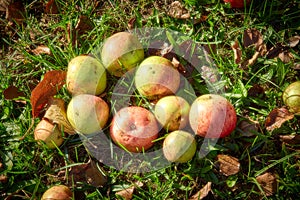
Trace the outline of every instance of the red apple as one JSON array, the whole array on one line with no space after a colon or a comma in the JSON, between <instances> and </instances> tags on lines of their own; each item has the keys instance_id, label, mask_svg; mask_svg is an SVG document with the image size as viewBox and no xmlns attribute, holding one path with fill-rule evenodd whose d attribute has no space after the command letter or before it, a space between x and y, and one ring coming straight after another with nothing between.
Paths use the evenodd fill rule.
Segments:
<instances>
[{"instance_id":1,"label":"red apple","mask_svg":"<svg viewBox=\"0 0 300 200\"><path fill-rule=\"evenodd\" d=\"M189 103L184 99L182 97L178 96L170 95L172 96L166 96L159 99L155 106L154 111L154 113L157 119L164 128L169 131L175 131L173 130L183 129L187 125L189 120L188 119L190 107Z\"/></svg>"},{"instance_id":2,"label":"red apple","mask_svg":"<svg viewBox=\"0 0 300 200\"><path fill-rule=\"evenodd\" d=\"M57 147L55 146L59 146L64 142L63 133L59 130L58 125L56 125L48 121L49 120L42 119L37 125L34 131L34 136L35 140L39 141L43 141L46 145L48 147L51 149L53 149Z\"/></svg>"},{"instance_id":3,"label":"red apple","mask_svg":"<svg viewBox=\"0 0 300 200\"><path fill-rule=\"evenodd\" d=\"M234 8L244 8L245 4L246 1L246 5L250 5L248 4L252 1L250 0L224 0L225 3L230 3L231 7Z\"/></svg>"},{"instance_id":4,"label":"red apple","mask_svg":"<svg viewBox=\"0 0 300 200\"><path fill-rule=\"evenodd\" d=\"M284 104L289 107L290 112L299 114L300 112L300 81L296 81L296 82L291 83L284 91L282 96Z\"/></svg>"},{"instance_id":5,"label":"red apple","mask_svg":"<svg viewBox=\"0 0 300 200\"><path fill-rule=\"evenodd\" d=\"M104 67L97 59L87 55L82 55L74 58L68 63L68 68L67 72L66 81L67 88L70 93L74 95L79 94L90 94L99 95L105 90L106 86L106 71Z\"/></svg>"},{"instance_id":6,"label":"red apple","mask_svg":"<svg viewBox=\"0 0 300 200\"><path fill-rule=\"evenodd\" d=\"M77 132L84 134L88 134L95 133L101 131L106 124L108 120L109 114L109 107L105 101L99 97L93 95L85 94L79 94L81 95L74 96L69 103L67 109L67 117L70 123Z\"/></svg>"},{"instance_id":7,"label":"red apple","mask_svg":"<svg viewBox=\"0 0 300 200\"><path fill-rule=\"evenodd\" d=\"M139 66L136 71L135 76L135 85L139 93L149 99L158 99L164 96L175 94L179 87L180 81L180 75L178 71L174 67L172 63L167 59L162 57L156 56L150 56L144 60Z\"/></svg>"},{"instance_id":8,"label":"red apple","mask_svg":"<svg viewBox=\"0 0 300 200\"><path fill-rule=\"evenodd\" d=\"M42 194L41 200L71 200L73 196L72 192L67 186L63 185L56 185L51 187Z\"/></svg>"},{"instance_id":9,"label":"red apple","mask_svg":"<svg viewBox=\"0 0 300 200\"><path fill-rule=\"evenodd\" d=\"M189 115L189 119L191 127L196 134L203 137L210 138L222 138L227 136L235 129L237 121L237 117L236 112L234 108L230 102L225 98L219 95L213 94L207 94L199 97L192 103Z\"/></svg>"},{"instance_id":10,"label":"red apple","mask_svg":"<svg viewBox=\"0 0 300 200\"><path fill-rule=\"evenodd\" d=\"M148 110L142 107L132 106L130 107L125 107L118 111L113 118L110 129L110 135L113 141L117 144L124 147L131 152L140 152L147 149L151 148L154 144L153 140L157 139L159 131L157 122L155 116Z\"/></svg>"},{"instance_id":11,"label":"red apple","mask_svg":"<svg viewBox=\"0 0 300 200\"><path fill-rule=\"evenodd\" d=\"M192 159L196 151L196 141L193 135L185 131L180 130L176 130L176 131L171 132L165 139L163 143L163 152L165 157L168 161L173 162L184 163Z\"/></svg>"},{"instance_id":12,"label":"red apple","mask_svg":"<svg viewBox=\"0 0 300 200\"><path fill-rule=\"evenodd\" d=\"M101 53L101 59L104 65L107 69L109 73L115 76L120 77L126 72L136 67L144 58L144 50L142 45L136 36L128 32L120 32L111 36L104 42Z\"/></svg>"}]
</instances>

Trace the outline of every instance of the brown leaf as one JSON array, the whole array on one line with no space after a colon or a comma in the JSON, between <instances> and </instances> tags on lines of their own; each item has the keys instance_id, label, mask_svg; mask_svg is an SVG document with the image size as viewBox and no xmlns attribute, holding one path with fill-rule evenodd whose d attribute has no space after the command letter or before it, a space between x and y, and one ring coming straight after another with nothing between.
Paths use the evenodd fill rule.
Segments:
<instances>
[{"instance_id":1,"label":"brown leaf","mask_svg":"<svg viewBox=\"0 0 300 200\"><path fill-rule=\"evenodd\" d=\"M278 56L279 59L284 63L288 63L294 58L292 54L288 51L282 51L284 52L280 52Z\"/></svg>"},{"instance_id":2,"label":"brown leaf","mask_svg":"<svg viewBox=\"0 0 300 200\"><path fill-rule=\"evenodd\" d=\"M40 113L44 107L48 102L50 99L50 97L52 97L56 94L57 94L58 89L59 91L65 83L66 75L66 71L54 70L46 73L43 80L33 89L30 100L32 108L32 114L34 118L39 116Z\"/></svg>"},{"instance_id":3,"label":"brown leaf","mask_svg":"<svg viewBox=\"0 0 300 200\"><path fill-rule=\"evenodd\" d=\"M120 191L116 192L116 195L121 197L125 199L126 200L131 200L133 196L134 191L136 187L142 187L143 185L143 183L139 182L136 183L136 184L130 187Z\"/></svg>"},{"instance_id":4,"label":"brown leaf","mask_svg":"<svg viewBox=\"0 0 300 200\"><path fill-rule=\"evenodd\" d=\"M55 0L49 0L45 7L45 13L50 14L58 14L59 12L58 7Z\"/></svg>"},{"instance_id":5,"label":"brown leaf","mask_svg":"<svg viewBox=\"0 0 300 200\"><path fill-rule=\"evenodd\" d=\"M1 11L5 12L7 9L9 5L10 3L11 5L12 0L0 0L0 11Z\"/></svg>"},{"instance_id":6,"label":"brown leaf","mask_svg":"<svg viewBox=\"0 0 300 200\"><path fill-rule=\"evenodd\" d=\"M270 196L274 194L277 190L277 179L275 175L273 173L267 172L255 178L260 185L264 191L266 196Z\"/></svg>"},{"instance_id":7,"label":"brown leaf","mask_svg":"<svg viewBox=\"0 0 300 200\"><path fill-rule=\"evenodd\" d=\"M254 65L259 57L265 55L267 51L266 49L266 45L264 44L263 44L259 46L258 45L257 50L252 57L252 58L249 59L241 63L240 66L243 69L245 69L250 66Z\"/></svg>"},{"instance_id":8,"label":"brown leaf","mask_svg":"<svg viewBox=\"0 0 300 200\"><path fill-rule=\"evenodd\" d=\"M266 58L271 59L277 57L278 57L278 55L282 52L286 50L286 46L285 48L282 44L279 43L277 44L268 50L266 54Z\"/></svg>"},{"instance_id":9,"label":"brown leaf","mask_svg":"<svg viewBox=\"0 0 300 200\"><path fill-rule=\"evenodd\" d=\"M211 188L212 182L209 182L195 194L188 199L191 200L200 200L204 198L208 195L211 190Z\"/></svg>"},{"instance_id":10,"label":"brown leaf","mask_svg":"<svg viewBox=\"0 0 300 200\"><path fill-rule=\"evenodd\" d=\"M133 29L136 21L136 17L131 18L128 22L128 29Z\"/></svg>"},{"instance_id":11,"label":"brown leaf","mask_svg":"<svg viewBox=\"0 0 300 200\"><path fill-rule=\"evenodd\" d=\"M15 22L19 24L22 24L25 18L25 8L22 2L23 1L16 1L14 2L9 4L7 10L6 15L6 19L11 20L9 21Z\"/></svg>"},{"instance_id":12,"label":"brown leaf","mask_svg":"<svg viewBox=\"0 0 300 200\"><path fill-rule=\"evenodd\" d=\"M44 45L41 45L31 51L33 54L37 55L44 54L51 55L51 51L50 48Z\"/></svg>"},{"instance_id":13,"label":"brown leaf","mask_svg":"<svg viewBox=\"0 0 300 200\"><path fill-rule=\"evenodd\" d=\"M11 100L21 97L25 97L25 94L23 92L19 91L20 90L16 87L14 86L10 86L4 90L3 93L5 99L7 100Z\"/></svg>"},{"instance_id":14,"label":"brown leaf","mask_svg":"<svg viewBox=\"0 0 300 200\"><path fill-rule=\"evenodd\" d=\"M83 15L82 14L79 18L79 19L75 27L75 30L78 35L79 36L80 36L85 33L93 29L94 27L94 25L92 21L87 16Z\"/></svg>"},{"instance_id":15,"label":"brown leaf","mask_svg":"<svg viewBox=\"0 0 300 200\"><path fill-rule=\"evenodd\" d=\"M300 70L300 63L294 63L294 66L292 68L296 70Z\"/></svg>"},{"instance_id":16,"label":"brown leaf","mask_svg":"<svg viewBox=\"0 0 300 200\"><path fill-rule=\"evenodd\" d=\"M257 48L263 44L263 39L262 35L257 29L253 28L252 29L248 29L244 31L243 41L244 47L248 47L252 45L253 45Z\"/></svg>"},{"instance_id":17,"label":"brown leaf","mask_svg":"<svg viewBox=\"0 0 300 200\"><path fill-rule=\"evenodd\" d=\"M246 120L244 120L240 122L238 128L242 131L242 135L248 137L252 137L250 136L256 135L253 133L258 131L258 123L255 123L249 120L250 121Z\"/></svg>"},{"instance_id":18,"label":"brown leaf","mask_svg":"<svg viewBox=\"0 0 300 200\"><path fill-rule=\"evenodd\" d=\"M228 176L233 175L238 173L240 169L240 164L238 159L234 157L228 155L220 154L217 157L219 165L220 165L220 171L223 175Z\"/></svg>"},{"instance_id":19,"label":"brown leaf","mask_svg":"<svg viewBox=\"0 0 300 200\"><path fill-rule=\"evenodd\" d=\"M242 52L240 48L237 40L236 40L231 47L232 47L232 49L234 53L234 59L236 64L240 63L241 62Z\"/></svg>"},{"instance_id":20,"label":"brown leaf","mask_svg":"<svg viewBox=\"0 0 300 200\"><path fill-rule=\"evenodd\" d=\"M265 93L265 92L264 88L260 85L258 84L254 84L248 91L248 96L254 97L258 97L260 95Z\"/></svg>"},{"instance_id":21,"label":"brown leaf","mask_svg":"<svg viewBox=\"0 0 300 200\"><path fill-rule=\"evenodd\" d=\"M279 135L280 140L285 143L292 145L295 145L300 144L300 135Z\"/></svg>"},{"instance_id":22,"label":"brown leaf","mask_svg":"<svg viewBox=\"0 0 300 200\"><path fill-rule=\"evenodd\" d=\"M296 35L298 36L294 36L290 38L289 39L288 46L292 48L297 46L298 45L300 40L300 36Z\"/></svg>"},{"instance_id":23,"label":"brown leaf","mask_svg":"<svg viewBox=\"0 0 300 200\"><path fill-rule=\"evenodd\" d=\"M280 128L283 123L289 120L294 118L294 114L290 113L287 108L281 107L283 108L276 108L270 112L265 121L265 126L268 131L272 131L275 129Z\"/></svg>"},{"instance_id":24,"label":"brown leaf","mask_svg":"<svg viewBox=\"0 0 300 200\"><path fill-rule=\"evenodd\" d=\"M1 184L6 183L7 183L8 179L8 177L6 175L2 174L0 176L0 183L3 183Z\"/></svg>"},{"instance_id":25,"label":"brown leaf","mask_svg":"<svg viewBox=\"0 0 300 200\"><path fill-rule=\"evenodd\" d=\"M171 17L179 19L189 19L190 17L190 12L184 8L184 6L178 1L174 1L174 3L173 1L169 7L168 14Z\"/></svg>"}]
</instances>

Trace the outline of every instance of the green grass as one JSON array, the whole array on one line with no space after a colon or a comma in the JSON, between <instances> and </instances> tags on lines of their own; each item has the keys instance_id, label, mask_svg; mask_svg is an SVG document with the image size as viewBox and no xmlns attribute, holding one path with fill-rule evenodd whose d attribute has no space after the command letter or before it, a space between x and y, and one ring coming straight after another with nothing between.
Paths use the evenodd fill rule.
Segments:
<instances>
[{"instance_id":1,"label":"green grass","mask_svg":"<svg viewBox=\"0 0 300 200\"><path fill-rule=\"evenodd\" d=\"M257 28L262 34L268 49L278 43L286 44L291 36L300 35L300 2L272 0L255 1L247 9L231 9L220 0L200 1L187 0L182 2L196 20L204 15L207 19L195 24L193 19L184 20L172 18L165 13L169 5L154 0L124 1L101 1L97 4L83 1L57 1L60 13L52 16L44 14L43 1L25 1L25 22L21 25L9 25L4 13L1 13L0 26L1 43L0 56L0 88L1 94L0 105L0 161L3 165L0 169L0 174L7 176L8 180L0 183L0 198L23 199L39 199L45 190L53 185L62 184L70 185L76 199L122 199L114 193L140 181L144 185L136 188L132 199L188 199L208 182L212 182L212 191L205 199L250 199L254 198L273 199L296 199L300 197L300 177L299 144L293 146L280 142L278 135L300 134L299 116L285 123L282 127L271 132L267 131L264 124L267 116L274 108L283 106L281 95L287 85L299 79L299 70L293 68L294 63L299 63L299 45L289 50L295 58L287 64L278 59L269 59L264 56L259 58L255 64L246 69L241 69L234 61L231 45L236 39L241 45L243 58L251 58L254 49L242 47L244 29ZM235 107L240 121L249 118L259 123L259 129L250 137L242 136L242 130L238 128L228 137L218 140L217 144L203 159L196 156L190 162L183 164L172 164L156 171L144 173L128 173L100 163L107 176L108 182L102 187L97 188L84 182L74 183L62 180L58 173L73 165L86 162L91 158L77 135L68 136L62 146L53 150L34 142L33 129L24 139L20 139L28 130L32 122L30 99L31 89L43 76L47 71L58 69L66 70L69 59L81 54L90 53L101 44L104 39L116 32L128 30L128 21L136 17L135 28L152 27L167 28L187 35L201 45L216 44L216 50L212 57L222 79L226 97ZM227 177L218 172L217 154L228 154L239 159L242 168L238 174ZM254 178L268 171L276 173L278 182L278 189L270 198L260 194L261 187ZM81 15L86 15L96 26L77 38L77 42L73 44L68 39L71 30L75 29L78 20ZM4 99L3 90L13 85L26 95L18 100L24 100L26 104L17 101ZM207 92L206 84L199 76L195 76L193 86L197 95ZM42 44L50 48L52 55L35 55L30 51ZM106 100L110 99L116 78L109 77ZM252 95L248 91L257 84L263 87L263 94ZM71 97L64 88L58 93L67 103ZM149 103L136 95L136 103L149 108ZM203 139L197 138L198 144L202 143ZM38 123L39 119L34 119L34 124ZM159 149L160 140L155 148Z\"/></svg>"}]
</instances>

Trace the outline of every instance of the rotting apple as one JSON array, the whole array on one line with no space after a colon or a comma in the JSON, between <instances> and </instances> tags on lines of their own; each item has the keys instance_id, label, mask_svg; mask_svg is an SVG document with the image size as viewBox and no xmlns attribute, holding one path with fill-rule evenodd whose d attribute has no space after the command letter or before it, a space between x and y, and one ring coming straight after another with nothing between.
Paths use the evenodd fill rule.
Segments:
<instances>
[{"instance_id":1,"label":"rotting apple","mask_svg":"<svg viewBox=\"0 0 300 200\"><path fill-rule=\"evenodd\" d=\"M225 3L230 3L232 9L233 8L244 8L245 6L245 2L247 6L248 5L250 5L248 4L252 1L250 0L224 0Z\"/></svg>"},{"instance_id":2,"label":"rotting apple","mask_svg":"<svg viewBox=\"0 0 300 200\"><path fill-rule=\"evenodd\" d=\"M131 106L129 107L125 107L118 111L113 117L110 129L110 134L111 138L114 142L116 144L122 147L131 152L139 152L150 149L154 144L153 140L157 139L159 130L157 121L154 115L150 111L145 108L136 106Z\"/></svg>"},{"instance_id":3,"label":"rotting apple","mask_svg":"<svg viewBox=\"0 0 300 200\"><path fill-rule=\"evenodd\" d=\"M164 128L169 131L172 131L185 128L189 121L188 119L189 115L190 106L188 102L183 98L179 96L171 95L172 96L167 96L160 98L156 104L155 103L154 113L157 119Z\"/></svg>"},{"instance_id":4,"label":"rotting apple","mask_svg":"<svg viewBox=\"0 0 300 200\"><path fill-rule=\"evenodd\" d=\"M114 34L105 40L103 46L101 50L101 58L102 62L110 74L115 76L120 77L125 73L130 70L136 67L144 58L144 50L142 45L136 36L128 32L119 32Z\"/></svg>"},{"instance_id":5,"label":"rotting apple","mask_svg":"<svg viewBox=\"0 0 300 200\"><path fill-rule=\"evenodd\" d=\"M77 132L84 134L89 134L96 133L102 130L106 124L108 120L109 114L109 107L107 103L101 98L93 95L87 94L79 94L81 95L73 96L68 105L67 110L67 117L70 123Z\"/></svg>"},{"instance_id":6,"label":"rotting apple","mask_svg":"<svg viewBox=\"0 0 300 200\"><path fill-rule=\"evenodd\" d=\"M283 101L286 106L288 106L290 112L300 114L300 81L296 81L287 86L282 95Z\"/></svg>"},{"instance_id":7,"label":"rotting apple","mask_svg":"<svg viewBox=\"0 0 300 200\"><path fill-rule=\"evenodd\" d=\"M72 191L67 186L63 185L56 185L51 187L42 194L41 200L71 200L73 196Z\"/></svg>"},{"instance_id":8,"label":"rotting apple","mask_svg":"<svg viewBox=\"0 0 300 200\"><path fill-rule=\"evenodd\" d=\"M60 146L64 141L63 134L56 124L54 124L45 119L42 119L37 125L35 128L34 133L34 137L36 141L43 141L47 147L51 149L55 149L57 147L55 146Z\"/></svg>"},{"instance_id":9,"label":"rotting apple","mask_svg":"<svg viewBox=\"0 0 300 200\"><path fill-rule=\"evenodd\" d=\"M185 163L192 159L195 154L197 145L196 141L194 136L188 132L181 130L177 130L172 132L164 139L163 146L163 152L166 159L171 162Z\"/></svg>"},{"instance_id":10,"label":"rotting apple","mask_svg":"<svg viewBox=\"0 0 300 200\"><path fill-rule=\"evenodd\" d=\"M67 72L66 81L67 88L70 93L74 95L81 94L88 94L99 95L105 90L107 82L106 71L105 67L95 58L91 56L87 55L81 55L75 57L69 61L68 66Z\"/></svg>"},{"instance_id":11,"label":"rotting apple","mask_svg":"<svg viewBox=\"0 0 300 200\"><path fill-rule=\"evenodd\" d=\"M225 98L219 95L215 94L206 94L199 97L192 103L189 115L189 119L190 125L193 130L197 135L208 138L222 138L227 136L235 129L237 121L237 117L236 112L232 104Z\"/></svg>"},{"instance_id":12,"label":"rotting apple","mask_svg":"<svg viewBox=\"0 0 300 200\"><path fill-rule=\"evenodd\" d=\"M137 69L135 75L135 85L139 93L145 97L151 100L155 99L159 99L164 96L171 95L175 94L179 87L180 83L180 73L176 70L171 62L167 59L163 57L157 56L151 56L142 61L142 62Z\"/></svg>"}]
</instances>

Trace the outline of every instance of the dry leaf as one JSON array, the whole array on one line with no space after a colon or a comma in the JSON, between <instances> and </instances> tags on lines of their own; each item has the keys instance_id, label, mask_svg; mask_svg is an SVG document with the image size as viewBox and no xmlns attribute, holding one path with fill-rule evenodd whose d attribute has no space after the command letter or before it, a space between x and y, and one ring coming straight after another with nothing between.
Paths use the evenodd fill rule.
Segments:
<instances>
[{"instance_id":1,"label":"dry leaf","mask_svg":"<svg viewBox=\"0 0 300 200\"><path fill-rule=\"evenodd\" d=\"M34 118L39 116L40 113L44 107L52 97L56 94L57 94L58 89L59 91L65 83L66 75L66 71L54 70L46 73L43 80L33 89L30 100L32 108L32 114Z\"/></svg>"},{"instance_id":2,"label":"dry leaf","mask_svg":"<svg viewBox=\"0 0 300 200\"><path fill-rule=\"evenodd\" d=\"M292 48L297 46L298 45L300 40L300 36L296 35L298 36L294 36L290 38L289 39L288 46Z\"/></svg>"},{"instance_id":3,"label":"dry leaf","mask_svg":"<svg viewBox=\"0 0 300 200\"><path fill-rule=\"evenodd\" d=\"M2 174L0 176L0 183L3 183L1 184L6 183L7 183L8 179L8 177L6 175Z\"/></svg>"},{"instance_id":4,"label":"dry leaf","mask_svg":"<svg viewBox=\"0 0 300 200\"><path fill-rule=\"evenodd\" d=\"M186 10L182 4L178 1L174 1L174 3L173 1L169 7L168 14L168 15L174 18L181 19L188 19L190 18L190 14L188 10Z\"/></svg>"},{"instance_id":5,"label":"dry leaf","mask_svg":"<svg viewBox=\"0 0 300 200\"><path fill-rule=\"evenodd\" d=\"M16 1L14 2L9 4L7 10L6 15L6 19L7 19L13 22L17 22L18 24L22 24L25 18L24 19L25 13L25 8L22 2L23 1Z\"/></svg>"},{"instance_id":6,"label":"dry leaf","mask_svg":"<svg viewBox=\"0 0 300 200\"><path fill-rule=\"evenodd\" d=\"M75 27L75 29L76 33L80 36L85 33L92 30L94 28L94 24L93 23L87 16L83 15L82 14L79 18L79 19Z\"/></svg>"},{"instance_id":7,"label":"dry leaf","mask_svg":"<svg viewBox=\"0 0 300 200\"><path fill-rule=\"evenodd\" d=\"M20 90L16 87L14 86L10 86L4 90L3 93L5 99L7 100L11 100L21 97L25 97L25 94L23 92L19 91Z\"/></svg>"},{"instance_id":8,"label":"dry leaf","mask_svg":"<svg viewBox=\"0 0 300 200\"><path fill-rule=\"evenodd\" d=\"M265 90L264 89L261 85L258 84L254 84L248 91L248 96L253 97L257 97L262 94L265 94Z\"/></svg>"},{"instance_id":9,"label":"dry leaf","mask_svg":"<svg viewBox=\"0 0 300 200\"><path fill-rule=\"evenodd\" d=\"M12 0L0 0L0 11L1 11L5 12L7 9L9 5L10 3L11 5Z\"/></svg>"},{"instance_id":10,"label":"dry leaf","mask_svg":"<svg viewBox=\"0 0 300 200\"><path fill-rule=\"evenodd\" d=\"M292 68L296 70L300 70L300 63L294 63L294 66Z\"/></svg>"},{"instance_id":11,"label":"dry leaf","mask_svg":"<svg viewBox=\"0 0 300 200\"><path fill-rule=\"evenodd\" d=\"M133 196L134 191L137 185L137 187L142 187L143 185L143 183L139 182L138 181L135 185L120 191L116 192L116 195L121 197L125 199L126 200L131 200Z\"/></svg>"},{"instance_id":12,"label":"dry leaf","mask_svg":"<svg viewBox=\"0 0 300 200\"><path fill-rule=\"evenodd\" d=\"M266 196L270 196L274 194L277 190L277 179L275 175L273 173L267 172L255 178L260 185L264 191Z\"/></svg>"},{"instance_id":13,"label":"dry leaf","mask_svg":"<svg viewBox=\"0 0 300 200\"><path fill-rule=\"evenodd\" d=\"M252 45L253 45L257 48L256 49L263 44L263 39L262 35L257 29L253 28L252 29L248 29L244 31L243 41L244 47L248 47Z\"/></svg>"},{"instance_id":14,"label":"dry leaf","mask_svg":"<svg viewBox=\"0 0 300 200\"><path fill-rule=\"evenodd\" d=\"M234 157L228 155L220 154L217 157L219 165L220 165L220 171L223 175L228 176L233 175L238 173L240 169L240 164L238 159Z\"/></svg>"},{"instance_id":15,"label":"dry leaf","mask_svg":"<svg viewBox=\"0 0 300 200\"><path fill-rule=\"evenodd\" d=\"M285 143L292 145L296 145L300 144L300 135L279 135L280 140Z\"/></svg>"},{"instance_id":16,"label":"dry leaf","mask_svg":"<svg viewBox=\"0 0 300 200\"><path fill-rule=\"evenodd\" d=\"M245 69L250 66L254 65L259 57L265 55L267 51L266 49L266 45L264 44L263 44L257 48L257 50L252 57L252 58L249 59L241 63L240 66L243 69Z\"/></svg>"},{"instance_id":17,"label":"dry leaf","mask_svg":"<svg viewBox=\"0 0 300 200\"><path fill-rule=\"evenodd\" d=\"M58 14L59 12L58 7L55 0L48 0L50 1L46 4L45 9L45 13L50 14Z\"/></svg>"},{"instance_id":18,"label":"dry leaf","mask_svg":"<svg viewBox=\"0 0 300 200\"><path fill-rule=\"evenodd\" d=\"M136 17L134 17L129 20L127 26L128 24L128 29L133 29L136 21Z\"/></svg>"},{"instance_id":19,"label":"dry leaf","mask_svg":"<svg viewBox=\"0 0 300 200\"><path fill-rule=\"evenodd\" d=\"M280 52L278 56L279 59L284 63L288 63L289 62L294 58L292 54L288 51L282 51L284 52Z\"/></svg>"},{"instance_id":20,"label":"dry leaf","mask_svg":"<svg viewBox=\"0 0 300 200\"><path fill-rule=\"evenodd\" d=\"M204 198L208 195L211 190L211 188L212 182L209 182L195 194L191 197L190 196L189 200L200 200Z\"/></svg>"},{"instance_id":21,"label":"dry leaf","mask_svg":"<svg viewBox=\"0 0 300 200\"><path fill-rule=\"evenodd\" d=\"M39 46L33 50L31 52L36 55L44 54L51 55L51 51L50 48L44 45L41 45Z\"/></svg>"},{"instance_id":22,"label":"dry leaf","mask_svg":"<svg viewBox=\"0 0 300 200\"><path fill-rule=\"evenodd\" d=\"M237 40L236 40L231 47L232 47L232 49L234 53L234 59L236 64L240 63L241 62L242 52L240 48Z\"/></svg>"},{"instance_id":23,"label":"dry leaf","mask_svg":"<svg viewBox=\"0 0 300 200\"><path fill-rule=\"evenodd\" d=\"M248 137L252 137L250 136L256 135L253 133L258 131L258 123L255 123L251 121L245 120L240 122L238 128L242 131L242 135Z\"/></svg>"},{"instance_id":24,"label":"dry leaf","mask_svg":"<svg viewBox=\"0 0 300 200\"><path fill-rule=\"evenodd\" d=\"M50 98L49 104L45 114L44 117L45 118L49 120L52 123L58 124L60 129L69 134L73 134L77 133L75 131L69 122L67 118L65 103L63 99L57 98Z\"/></svg>"},{"instance_id":25,"label":"dry leaf","mask_svg":"<svg viewBox=\"0 0 300 200\"><path fill-rule=\"evenodd\" d=\"M294 114L289 112L287 108L281 107L283 108L276 108L270 112L265 121L265 126L268 131L272 131L275 129L280 128L283 123L289 120L294 118Z\"/></svg>"}]
</instances>

